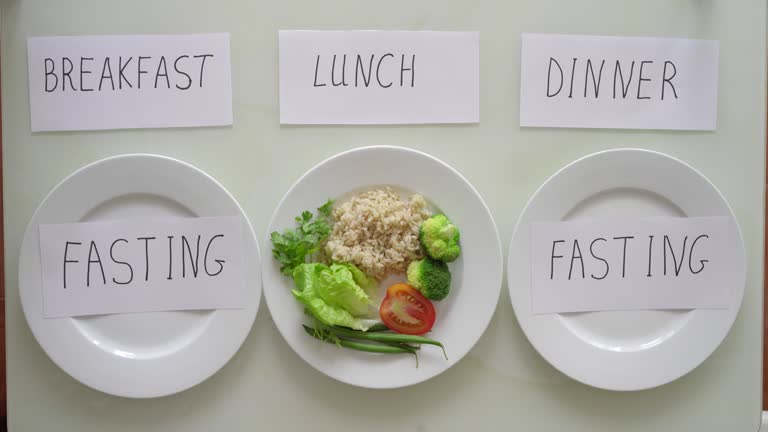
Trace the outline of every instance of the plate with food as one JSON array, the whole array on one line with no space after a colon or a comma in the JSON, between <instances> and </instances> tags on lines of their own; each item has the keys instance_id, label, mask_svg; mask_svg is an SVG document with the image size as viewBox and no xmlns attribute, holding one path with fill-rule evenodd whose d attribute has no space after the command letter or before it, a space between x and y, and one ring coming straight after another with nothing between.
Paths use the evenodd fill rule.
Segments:
<instances>
[{"instance_id":1,"label":"plate with food","mask_svg":"<svg viewBox=\"0 0 768 432\"><path fill-rule=\"evenodd\" d=\"M576 380L598 388L625 391L648 389L668 383L688 373L704 361L723 341L736 317L742 301L746 277L746 259L741 235L734 215L724 197L706 177L683 161L658 152L639 149L615 149L588 155L567 165L549 178L531 197L519 219L509 247L508 266L508 286L517 319L530 342L544 358L560 371ZM531 223L540 222L659 217L708 217L725 216L734 225L734 268L740 269L723 289L729 290L730 298L727 307L719 309L655 310L614 310L585 312L533 314L531 297Z\"/></svg>"},{"instance_id":2,"label":"plate with food","mask_svg":"<svg viewBox=\"0 0 768 432\"><path fill-rule=\"evenodd\" d=\"M273 258L262 269L265 298L277 328L294 351L315 369L342 382L366 388L395 388L416 384L442 373L466 355L484 332L497 306L503 272L501 248L496 226L486 205L472 185L454 169L434 157L412 149L378 145L347 151L325 160L303 175L287 192L273 214L265 243Z\"/></svg>"}]
</instances>

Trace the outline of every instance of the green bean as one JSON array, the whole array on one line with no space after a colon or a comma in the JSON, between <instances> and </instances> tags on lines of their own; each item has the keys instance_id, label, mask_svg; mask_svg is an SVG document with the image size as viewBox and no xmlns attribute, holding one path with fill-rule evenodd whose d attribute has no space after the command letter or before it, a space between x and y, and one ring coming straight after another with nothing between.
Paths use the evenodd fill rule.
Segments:
<instances>
[{"instance_id":1,"label":"green bean","mask_svg":"<svg viewBox=\"0 0 768 432\"><path fill-rule=\"evenodd\" d=\"M403 343L387 342L381 342L381 343L392 346L396 346L408 349L416 350L420 350L421 348L420 346L416 345L416 346Z\"/></svg>"},{"instance_id":2,"label":"green bean","mask_svg":"<svg viewBox=\"0 0 768 432\"><path fill-rule=\"evenodd\" d=\"M386 343L389 342L393 343L412 344L427 344L437 346L441 348L447 361L447 356L443 344L438 341L421 336L392 333L373 333L357 331L335 326L325 328L337 336L363 340L368 340Z\"/></svg>"},{"instance_id":3,"label":"green bean","mask_svg":"<svg viewBox=\"0 0 768 432\"><path fill-rule=\"evenodd\" d=\"M379 332L391 330L383 323L376 323L370 327L365 331L370 332Z\"/></svg>"},{"instance_id":4,"label":"green bean","mask_svg":"<svg viewBox=\"0 0 768 432\"><path fill-rule=\"evenodd\" d=\"M412 351L417 351L421 349L421 347L417 345L416 346L403 343L391 342L379 342L379 343L390 346L397 347L405 349ZM335 336L341 338L339 339L352 340L354 339L342 336L341 337L337 336Z\"/></svg>"},{"instance_id":5,"label":"green bean","mask_svg":"<svg viewBox=\"0 0 768 432\"><path fill-rule=\"evenodd\" d=\"M370 344L352 341L344 339L339 339L338 344L343 347L368 352L391 354L404 354L402 353L416 354L414 348L407 348L399 346L374 344ZM321 333L316 329L303 325L303 327L307 333L317 339L331 343L336 344L336 341L323 337Z\"/></svg>"},{"instance_id":6,"label":"green bean","mask_svg":"<svg viewBox=\"0 0 768 432\"><path fill-rule=\"evenodd\" d=\"M404 349L408 351L414 355L416 359L416 367L418 368L419 365L418 350L420 350L420 346L413 346L406 344L401 343L385 342L380 342L385 346L389 346ZM340 340L346 340L344 341L355 342L341 336ZM377 346L379 345L374 345Z\"/></svg>"}]
</instances>

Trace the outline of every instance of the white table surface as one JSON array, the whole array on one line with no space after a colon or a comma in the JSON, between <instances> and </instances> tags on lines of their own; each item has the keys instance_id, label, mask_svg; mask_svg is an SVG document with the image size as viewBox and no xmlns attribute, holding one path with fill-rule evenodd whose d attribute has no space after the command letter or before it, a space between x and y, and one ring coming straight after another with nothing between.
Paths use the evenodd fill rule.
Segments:
<instances>
[{"instance_id":1,"label":"white table surface","mask_svg":"<svg viewBox=\"0 0 768 432\"><path fill-rule=\"evenodd\" d=\"M2 77L9 425L13 431L123 431L298 430L435 431L498 430L545 431L756 431L760 423L764 170L766 5L764 1L652 0L642 2L543 0L450 2L437 0L341 1L210 1L2 0ZM279 337L264 303L243 348L219 373L193 389L162 399L132 400L105 395L79 384L51 363L32 336L21 312L17 287L18 253L24 230L36 206L56 183L82 165L115 154L149 151L183 159L210 173L235 195L262 237L274 207L292 182L321 159L348 148L374 144L398 144L428 151L460 170L484 196L497 221L505 252L516 218L530 195L552 172L580 156L612 147L637 147L659 150L681 158L702 171L723 192L733 208L744 233L749 269L743 307L727 339L709 359L683 379L653 390L625 393L597 390L570 380L556 371L535 352L517 325L505 286L493 321L475 349L450 371L422 385L391 391L364 390L337 383L305 365ZM235 126L222 128L30 134L25 40L28 36L127 33L186 33L231 31ZM480 125L384 127L280 127L278 117L277 29L369 29L481 30L481 121ZM692 132L520 129L518 123L520 32L536 32L708 38L721 40L718 132Z\"/></svg>"}]
</instances>

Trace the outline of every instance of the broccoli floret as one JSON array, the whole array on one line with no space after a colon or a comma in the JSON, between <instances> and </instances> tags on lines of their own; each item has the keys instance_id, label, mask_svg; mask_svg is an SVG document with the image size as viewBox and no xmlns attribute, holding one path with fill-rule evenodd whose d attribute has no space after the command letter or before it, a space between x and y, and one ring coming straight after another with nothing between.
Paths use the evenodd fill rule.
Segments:
<instances>
[{"instance_id":1,"label":"broccoli floret","mask_svg":"<svg viewBox=\"0 0 768 432\"><path fill-rule=\"evenodd\" d=\"M447 262L451 262L457 259L460 253L459 238L460 234L458 228L444 214L438 214L429 218L422 223L419 230L419 239L421 244L425 249L428 255L432 258Z\"/></svg>"},{"instance_id":2,"label":"broccoli floret","mask_svg":"<svg viewBox=\"0 0 768 432\"><path fill-rule=\"evenodd\" d=\"M418 289L427 299L434 300L443 300L448 294L450 289L451 279L451 274L446 263L426 256L424 259L411 262L407 270L407 277L409 284Z\"/></svg>"}]
</instances>

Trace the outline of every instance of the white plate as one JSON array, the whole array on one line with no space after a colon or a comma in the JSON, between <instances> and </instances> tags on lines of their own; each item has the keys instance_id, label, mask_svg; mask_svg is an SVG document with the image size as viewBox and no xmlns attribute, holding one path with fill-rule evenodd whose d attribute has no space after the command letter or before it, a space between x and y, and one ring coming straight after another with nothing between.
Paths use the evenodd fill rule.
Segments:
<instances>
[{"instance_id":1,"label":"white plate","mask_svg":"<svg viewBox=\"0 0 768 432\"><path fill-rule=\"evenodd\" d=\"M313 339L300 327L306 320L302 306L289 292L294 286L292 280L280 273L278 263L273 259L263 267L263 277L265 298L277 327L287 342L299 356L316 369L335 379L356 386L372 388L396 388L418 383L440 374L457 362L470 350L485 330L495 310L500 292L503 268L501 248L495 224L486 205L470 183L451 167L429 155L410 149L385 146L358 148L339 154L324 161L309 171L294 184L282 200L273 215L265 241L265 249L270 251L269 233L294 226L294 217L306 210L314 210L329 198L350 197L350 192L358 192L375 186L388 185L403 193L419 193L434 207L445 212L460 229L462 252L459 259L450 264L453 278L450 295L444 300L434 303L438 317L429 336L444 343L449 360L445 360L439 348L425 346L420 352L418 369L412 356L386 355L356 352Z\"/></svg>"},{"instance_id":2,"label":"white plate","mask_svg":"<svg viewBox=\"0 0 768 432\"><path fill-rule=\"evenodd\" d=\"M637 390L655 387L673 381L695 368L711 354L727 334L739 310L745 285L746 269L743 241L739 230L740 268L744 269L733 286L727 288L733 290L730 306L726 309L667 311L619 311L534 315L531 310L530 222L606 218L660 216L728 216L738 228L731 210L719 191L701 174L687 164L661 153L635 149L621 149L596 153L573 162L555 174L533 195L519 219L509 249L508 284L517 319L531 343L544 358L563 373L588 385L611 390Z\"/></svg>"},{"instance_id":3,"label":"white plate","mask_svg":"<svg viewBox=\"0 0 768 432\"><path fill-rule=\"evenodd\" d=\"M216 372L236 353L252 326L260 300L260 272L258 244L249 222L233 197L215 180L195 167L170 158L153 155L126 155L105 159L83 167L65 179L51 191L36 211L26 231L21 248L19 268L19 289L25 316L36 339L54 363L83 384L107 393L129 397L156 397L182 391L202 381ZM242 216L250 234L243 243L246 261L252 263L246 276L249 297L247 308L236 310L156 312L52 319L43 318L38 224L65 223L133 218L208 217L215 216Z\"/></svg>"}]
</instances>

